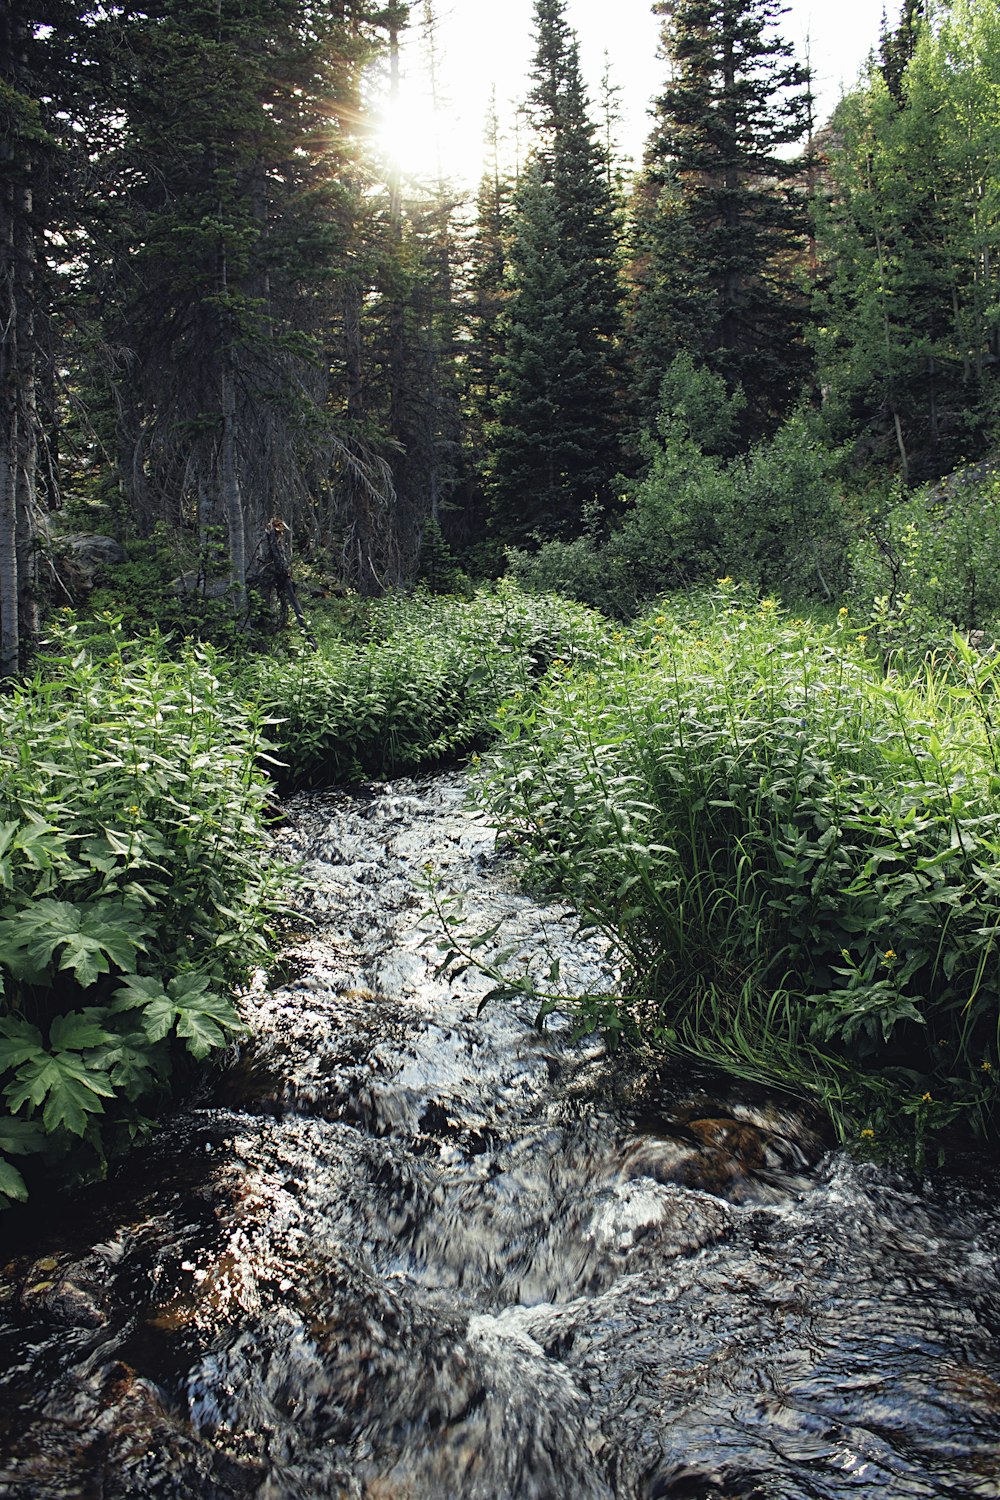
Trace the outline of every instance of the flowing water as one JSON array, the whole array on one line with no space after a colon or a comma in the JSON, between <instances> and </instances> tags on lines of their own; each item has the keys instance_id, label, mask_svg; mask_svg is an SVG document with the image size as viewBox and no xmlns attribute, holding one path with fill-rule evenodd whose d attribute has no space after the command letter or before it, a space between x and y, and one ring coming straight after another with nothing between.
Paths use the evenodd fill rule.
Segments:
<instances>
[{"instance_id":1,"label":"flowing water","mask_svg":"<svg viewBox=\"0 0 1000 1500\"><path fill-rule=\"evenodd\" d=\"M595 1500L599 1497L1000 1497L1000 1218L995 1167L972 1163L961 1177L925 1185L832 1150L795 1106L575 1042L559 1017L541 1034L526 1002L492 1001L477 1015L487 979L439 974L422 884L425 861L466 900L466 922L521 953L528 970L558 955L568 987L608 984L601 947L576 936L568 913L532 905L493 850L489 829L466 811L460 775L293 801L280 841L305 867L302 923L283 982L250 997L259 1041L224 1074L212 1096L185 1110L115 1181L83 1193L0 1255L0 1496L18 1500L318 1500L324 1496L388 1500Z\"/></svg>"}]
</instances>

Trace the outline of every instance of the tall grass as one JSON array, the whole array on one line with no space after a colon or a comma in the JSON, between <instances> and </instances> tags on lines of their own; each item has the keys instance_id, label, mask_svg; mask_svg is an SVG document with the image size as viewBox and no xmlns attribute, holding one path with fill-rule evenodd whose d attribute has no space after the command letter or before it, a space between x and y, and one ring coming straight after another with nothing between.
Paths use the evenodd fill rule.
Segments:
<instances>
[{"instance_id":1,"label":"tall grass","mask_svg":"<svg viewBox=\"0 0 1000 1500\"><path fill-rule=\"evenodd\" d=\"M711 595L690 596L645 619L595 668L552 671L533 701L506 705L484 792L535 883L565 893L618 947L629 977L616 1022L637 1037L693 1052L752 1077L768 1076L823 1100L843 1132L928 1134L957 1123L982 1134L995 1130L1000 967L1000 783L995 696L1000 657L976 655L958 635L946 655L909 677L886 675L866 656L843 615L828 629L790 620L771 600L743 602L728 580Z\"/></svg>"}]
</instances>

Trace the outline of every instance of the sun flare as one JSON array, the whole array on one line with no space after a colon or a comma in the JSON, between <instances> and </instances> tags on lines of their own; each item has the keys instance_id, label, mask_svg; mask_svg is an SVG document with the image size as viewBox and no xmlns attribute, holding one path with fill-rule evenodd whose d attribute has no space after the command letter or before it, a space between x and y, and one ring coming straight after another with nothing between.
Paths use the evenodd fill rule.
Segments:
<instances>
[{"instance_id":1,"label":"sun flare","mask_svg":"<svg viewBox=\"0 0 1000 1500\"><path fill-rule=\"evenodd\" d=\"M375 112L374 140L379 154L407 179L428 183L443 180L459 187L475 187L481 174L483 157L482 123L469 123L450 111L435 108L430 98L407 88L405 81L396 100L384 99Z\"/></svg>"}]
</instances>

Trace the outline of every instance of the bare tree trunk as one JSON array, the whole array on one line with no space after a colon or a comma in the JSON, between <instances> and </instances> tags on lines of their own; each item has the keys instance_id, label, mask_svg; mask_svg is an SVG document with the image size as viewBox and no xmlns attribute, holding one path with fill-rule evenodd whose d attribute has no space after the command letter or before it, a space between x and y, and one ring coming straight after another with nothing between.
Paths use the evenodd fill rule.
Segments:
<instances>
[{"instance_id":1,"label":"bare tree trunk","mask_svg":"<svg viewBox=\"0 0 1000 1500\"><path fill-rule=\"evenodd\" d=\"M15 287L14 225L16 186L5 182L2 186L2 213L0 217L0 677L15 674L19 666L19 588L17 558L17 487L19 434L17 365L18 349L18 309ZM7 165L13 147L5 141L0 149L0 161Z\"/></svg>"},{"instance_id":2,"label":"bare tree trunk","mask_svg":"<svg viewBox=\"0 0 1000 1500\"><path fill-rule=\"evenodd\" d=\"M225 352L222 367L222 437L220 459L220 495L228 531L231 574L238 607L242 605L246 586L246 551L245 524L236 455L236 436L237 432L235 386L229 353Z\"/></svg>"},{"instance_id":3,"label":"bare tree trunk","mask_svg":"<svg viewBox=\"0 0 1000 1500\"><path fill-rule=\"evenodd\" d=\"M34 243L32 225L32 147L17 129L17 110L23 89L25 22L10 5L0 10L0 83L8 89L13 106L15 127L0 142L0 677L18 673L23 639L22 624L32 549L32 528L35 510L34 355L33 324L34 272Z\"/></svg>"},{"instance_id":4,"label":"bare tree trunk","mask_svg":"<svg viewBox=\"0 0 1000 1500\"><path fill-rule=\"evenodd\" d=\"M3 432L0 438L0 677L15 675L19 669L20 647L19 597L16 534L17 527L16 482L16 460L17 430L16 411L10 413L8 400L3 400Z\"/></svg>"}]
</instances>

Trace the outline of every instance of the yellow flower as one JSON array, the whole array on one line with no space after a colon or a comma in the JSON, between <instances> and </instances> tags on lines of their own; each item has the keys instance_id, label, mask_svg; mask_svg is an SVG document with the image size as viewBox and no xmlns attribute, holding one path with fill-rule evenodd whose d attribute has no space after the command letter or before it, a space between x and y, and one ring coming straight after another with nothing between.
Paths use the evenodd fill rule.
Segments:
<instances>
[{"instance_id":1,"label":"yellow flower","mask_svg":"<svg viewBox=\"0 0 1000 1500\"><path fill-rule=\"evenodd\" d=\"M986 1073L992 1072L992 1064L988 1060L984 1060L980 1066L980 1070Z\"/></svg>"},{"instance_id":2,"label":"yellow flower","mask_svg":"<svg viewBox=\"0 0 1000 1500\"><path fill-rule=\"evenodd\" d=\"M926 1103L933 1102L932 1094L929 1091L924 1093L921 1097L921 1102Z\"/></svg>"},{"instance_id":3,"label":"yellow flower","mask_svg":"<svg viewBox=\"0 0 1000 1500\"><path fill-rule=\"evenodd\" d=\"M842 606L838 612L838 616L840 619L844 619L847 617L849 612L847 606Z\"/></svg>"},{"instance_id":4,"label":"yellow flower","mask_svg":"<svg viewBox=\"0 0 1000 1500\"><path fill-rule=\"evenodd\" d=\"M867 1140L873 1140L875 1135L874 1130L870 1128L865 1128L860 1131L860 1138Z\"/></svg>"},{"instance_id":5,"label":"yellow flower","mask_svg":"<svg viewBox=\"0 0 1000 1500\"><path fill-rule=\"evenodd\" d=\"M762 612L773 612L777 607L775 599L769 598L764 598L759 605Z\"/></svg>"},{"instance_id":6,"label":"yellow flower","mask_svg":"<svg viewBox=\"0 0 1000 1500\"><path fill-rule=\"evenodd\" d=\"M884 962L889 963L893 962L897 956L895 950L891 947L885 951L883 958Z\"/></svg>"},{"instance_id":7,"label":"yellow flower","mask_svg":"<svg viewBox=\"0 0 1000 1500\"><path fill-rule=\"evenodd\" d=\"M717 579L717 583L720 588L724 588L732 584L732 577L728 575Z\"/></svg>"},{"instance_id":8,"label":"yellow flower","mask_svg":"<svg viewBox=\"0 0 1000 1500\"><path fill-rule=\"evenodd\" d=\"M129 815L135 816L139 815L140 810L138 806L133 805L128 808Z\"/></svg>"}]
</instances>

